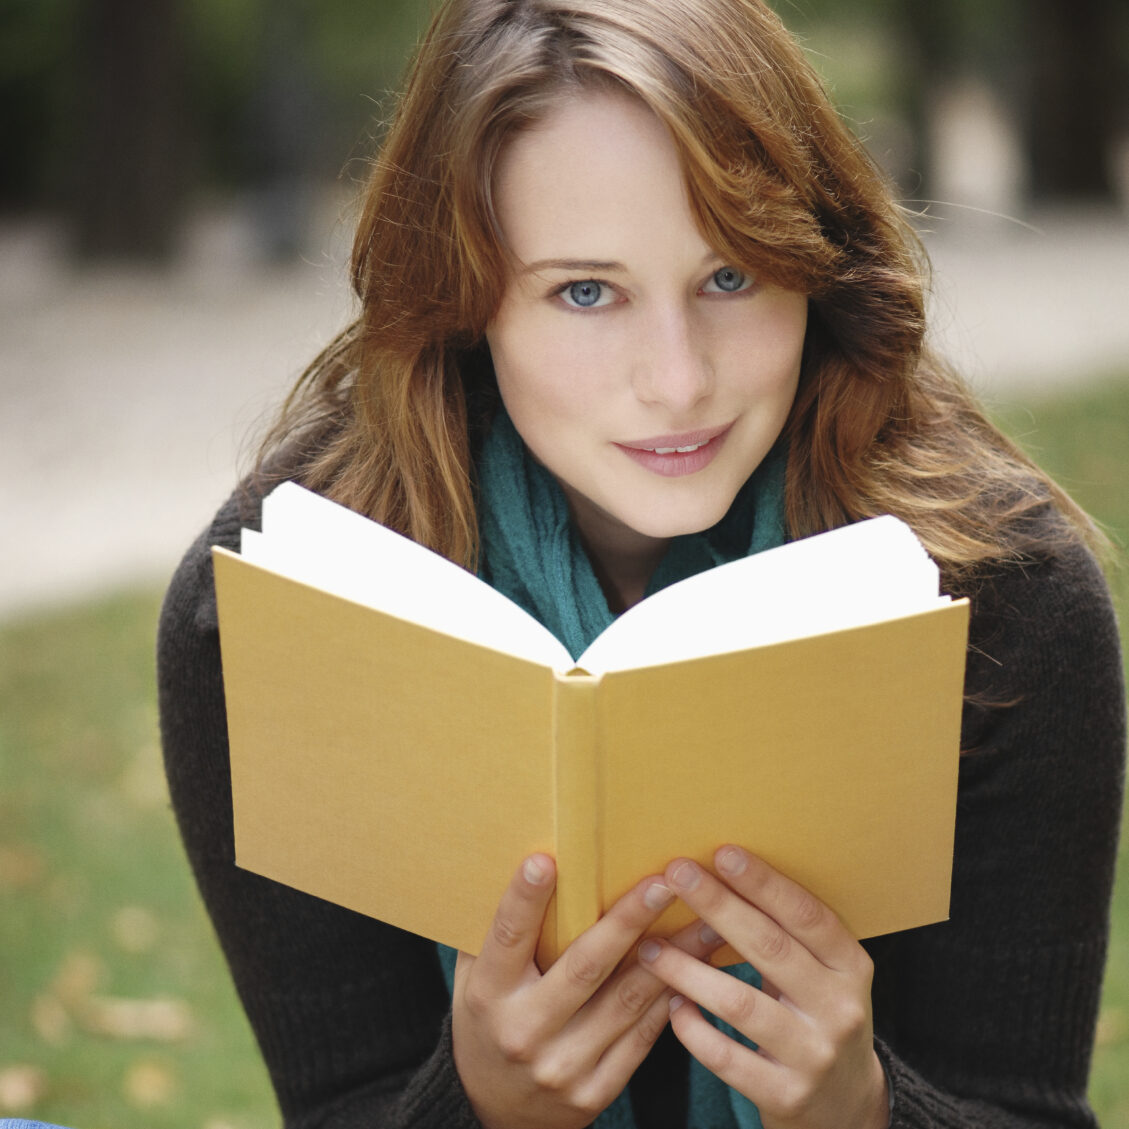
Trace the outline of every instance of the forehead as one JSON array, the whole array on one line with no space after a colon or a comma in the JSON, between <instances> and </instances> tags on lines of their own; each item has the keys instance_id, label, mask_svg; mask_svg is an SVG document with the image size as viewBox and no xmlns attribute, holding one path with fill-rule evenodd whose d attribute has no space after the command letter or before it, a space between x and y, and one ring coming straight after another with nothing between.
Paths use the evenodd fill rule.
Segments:
<instances>
[{"instance_id":1,"label":"forehead","mask_svg":"<svg viewBox=\"0 0 1129 1129\"><path fill-rule=\"evenodd\" d=\"M517 134L501 153L494 185L495 208L506 242L520 261L575 255L579 243L599 251L599 258L621 258L624 247L674 232L697 237L690 213L679 156L666 127L650 109L629 95L604 91L576 93L563 98L539 125Z\"/></svg>"}]
</instances>

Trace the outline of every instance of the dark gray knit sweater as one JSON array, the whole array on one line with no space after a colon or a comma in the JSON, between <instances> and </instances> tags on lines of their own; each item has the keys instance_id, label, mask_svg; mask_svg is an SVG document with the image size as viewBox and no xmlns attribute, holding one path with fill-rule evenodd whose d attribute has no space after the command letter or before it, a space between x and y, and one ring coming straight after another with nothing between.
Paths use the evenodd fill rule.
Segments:
<instances>
[{"instance_id":1,"label":"dark gray knit sweater","mask_svg":"<svg viewBox=\"0 0 1129 1129\"><path fill-rule=\"evenodd\" d=\"M1092 1126L1085 1094L1104 960L1124 769L1125 709L1115 622L1103 580L1091 557L1079 547L1037 564L1001 567L974 592L965 717L950 921L867 942L875 962L874 1013L879 1052L893 1087L893 1125L907 1129ZM433 943L235 868L225 713L209 545L237 548L240 525L258 525L257 504L232 500L188 552L168 591L159 632L159 677L162 735L170 789L187 852L275 1086L286 1127L337 1129L471 1129L476 1126L453 1064L445 990ZM631 1088L641 1120L671 1126L685 1118L682 1074L665 1066L640 1072ZM680 1048L667 1041L662 1051L677 1068Z\"/></svg>"}]
</instances>

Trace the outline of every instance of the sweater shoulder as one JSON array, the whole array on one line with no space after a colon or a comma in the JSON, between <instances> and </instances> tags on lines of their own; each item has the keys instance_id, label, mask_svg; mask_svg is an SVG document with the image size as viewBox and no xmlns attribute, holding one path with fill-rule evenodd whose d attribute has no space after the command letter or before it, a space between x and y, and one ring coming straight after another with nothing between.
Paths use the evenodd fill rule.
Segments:
<instances>
[{"instance_id":1,"label":"sweater shoulder","mask_svg":"<svg viewBox=\"0 0 1129 1129\"><path fill-rule=\"evenodd\" d=\"M970 692L1014 682L1024 671L1025 678L1048 673L1043 666L1048 663L1059 668L1069 664L1120 670L1120 646L1117 620L1104 572L1092 552L1078 540L1070 540L1041 556L997 563L984 570L968 594L972 604L969 663Z\"/></svg>"},{"instance_id":2,"label":"sweater shoulder","mask_svg":"<svg viewBox=\"0 0 1129 1129\"><path fill-rule=\"evenodd\" d=\"M262 495L248 480L241 483L221 506L207 526L189 546L172 577L163 602L158 640L159 654L163 654L169 639L186 629L196 632L216 630L218 626L211 549L219 547L238 552L240 546L241 530L245 528L257 530L261 528Z\"/></svg>"}]
</instances>

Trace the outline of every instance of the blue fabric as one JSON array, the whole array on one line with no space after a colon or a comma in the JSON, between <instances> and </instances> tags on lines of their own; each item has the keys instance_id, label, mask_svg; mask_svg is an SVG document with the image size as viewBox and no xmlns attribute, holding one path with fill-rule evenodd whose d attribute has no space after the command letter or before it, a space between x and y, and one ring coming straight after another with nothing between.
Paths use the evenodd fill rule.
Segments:
<instances>
[{"instance_id":1,"label":"blue fabric","mask_svg":"<svg viewBox=\"0 0 1129 1129\"><path fill-rule=\"evenodd\" d=\"M567 500L552 474L532 458L504 409L500 408L484 444L478 467L479 485L478 511L481 546L480 576L540 621L565 645L574 659L615 619L571 520ZM705 570L785 543L784 474L786 454L782 441L768 455L739 492L726 516L708 531L673 538L648 587L646 595ZM757 1106L690 1059L689 1124L696 1129L763 1129ZM594 1129L637 1129L627 1089L594 1121ZM439 954L449 990L453 990L456 951L440 944ZM723 970L758 989L762 983L758 972L746 963ZM716 1027L748 1047L755 1046L732 1027L705 1013Z\"/></svg>"},{"instance_id":2,"label":"blue fabric","mask_svg":"<svg viewBox=\"0 0 1129 1129\"><path fill-rule=\"evenodd\" d=\"M15 1119L0 1119L0 1129L64 1129L64 1127L38 1121Z\"/></svg>"}]
</instances>

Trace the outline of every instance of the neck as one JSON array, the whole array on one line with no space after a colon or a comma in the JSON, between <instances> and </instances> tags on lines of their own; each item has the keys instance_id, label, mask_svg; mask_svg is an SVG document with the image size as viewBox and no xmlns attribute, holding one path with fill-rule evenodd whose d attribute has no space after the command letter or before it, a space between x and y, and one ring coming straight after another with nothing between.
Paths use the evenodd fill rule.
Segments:
<instances>
[{"instance_id":1,"label":"neck","mask_svg":"<svg viewBox=\"0 0 1129 1129\"><path fill-rule=\"evenodd\" d=\"M617 616L642 600L654 571L662 557L662 553L645 561L638 562L637 566L609 571L598 556L589 552L593 568L611 612Z\"/></svg>"},{"instance_id":2,"label":"neck","mask_svg":"<svg viewBox=\"0 0 1129 1129\"><path fill-rule=\"evenodd\" d=\"M588 504L577 505L571 491L565 486L565 491L581 542L588 556L611 611L615 614L620 614L643 599L647 586L670 544L668 538L656 538L638 533Z\"/></svg>"}]
</instances>

